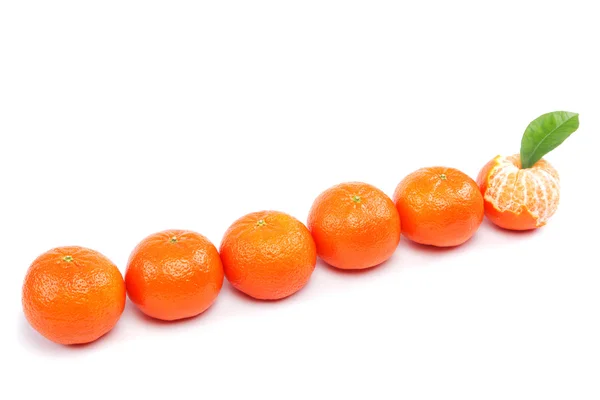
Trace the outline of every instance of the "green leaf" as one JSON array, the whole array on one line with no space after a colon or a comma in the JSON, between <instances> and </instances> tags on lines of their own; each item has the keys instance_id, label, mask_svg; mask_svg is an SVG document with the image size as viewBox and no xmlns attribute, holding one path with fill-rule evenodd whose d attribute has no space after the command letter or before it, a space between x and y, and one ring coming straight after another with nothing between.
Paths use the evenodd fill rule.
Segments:
<instances>
[{"instance_id":1,"label":"green leaf","mask_svg":"<svg viewBox=\"0 0 600 400\"><path fill-rule=\"evenodd\" d=\"M522 168L530 168L543 157L548 153L557 147L573 133L579 128L579 114L565 111L557 111L544 114L532 121L525 130L521 143L520 155Z\"/></svg>"}]
</instances>

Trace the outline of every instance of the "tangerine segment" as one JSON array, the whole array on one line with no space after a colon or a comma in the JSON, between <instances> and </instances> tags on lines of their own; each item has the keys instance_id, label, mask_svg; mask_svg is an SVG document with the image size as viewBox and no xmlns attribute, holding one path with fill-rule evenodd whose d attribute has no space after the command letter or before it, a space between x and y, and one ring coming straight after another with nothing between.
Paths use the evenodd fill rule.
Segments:
<instances>
[{"instance_id":1,"label":"tangerine segment","mask_svg":"<svg viewBox=\"0 0 600 400\"><path fill-rule=\"evenodd\" d=\"M68 246L52 249L36 258L29 268L23 284L22 299L24 314L30 325L42 335L53 342L66 345L88 343L96 340L110 331L116 324L120 318L125 306L126 297L125 286L122 275L118 269L108 258L94 250L76 246Z\"/></svg>"},{"instance_id":2,"label":"tangerine segment","mask_svg":"<svg viewBox=\"0 0 600 400\"><path fill-rule=\"evenodd\" d=\"M538 161L533 167L526 169L521 169L520 155L516 154L507 157L497 156L486 164L478 175L477 181L484 199L486 216L495 224L505 229L518 230L529 230L543 226L556 211L558 206L560 194L560 184L558 172L545 160Z\"/></svg>"},{"instance_id":3,"label":"tangerine segment","mask_svg":"<svg viewBox=\"0 0 600 400\"><path fill-rule=\"evenodd\" d=\"M422 244L443 247L450 247L459 245L471 238L481 224L484 215L483 204L483 198L475 181L464 173L455 168L438 167L420 168L405 177L396 188L393 198L399 213L402 226L402 234L412 241Z\"/></svg>"},{"instance_id":4,"label":"tangerine segment","mask_svg":"<svg viewBox=\"0 0 600 400\"><path fill-rule=\"evenodd\" d=\"M221 242L220 252L226 278L237 290L255 298L265 300L281 299L293 294L306 285L316 265L316 246L306 226L294 217L279 211L260 211L245 215L237 220L228 228Z\"/></svg>"},{"instance_id":5,"label":"tangerine segment","mask_svg":"<svg viewBox=\"0 0 600 400\"><path fill-rule=\"evenodd\" d=\"M215 301L222 287L224 276L222 264L216 247L204 236L196 232L183 230L167 230L152 234L141 241L132 252L128 262L125 280L129 298L143 313L154 318L169 321L192 317L200 314L209 308Z\"/></svg>"},{"instance_id":6,"label":"tangerine segment","mask_svg":"<svg viewBox=\"0 0 600 400\"><path fill-rule=\"evenodd\" d=\"M320 194L315 200L309 213L308 226L317 246L317 253L328 264L341 269L363 269L377 266L391 257L397 248L401 234L401 226L399 214L393 202L384 192L369 184L358 182L348 182L331 187Z\"/></svg>"}]
</instances>

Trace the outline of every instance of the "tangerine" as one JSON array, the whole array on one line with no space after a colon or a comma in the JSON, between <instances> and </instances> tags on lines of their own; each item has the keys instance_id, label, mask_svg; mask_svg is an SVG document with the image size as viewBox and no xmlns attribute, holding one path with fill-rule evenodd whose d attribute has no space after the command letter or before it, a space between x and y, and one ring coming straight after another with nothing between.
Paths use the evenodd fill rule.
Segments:
<instances>
[{"instance_id":1,"label":"tangerine","mask_svg":"<svg viewBox=\"0 0 600 400\"><path fill-rule=\"evenodd\" d=\"M43 336L56 343L67 345L88 343L96 340L112 330L120 318L124 309L126 298L125 284L118 268L105 256L94 250L77 246L67 246L52 249L42 254L33 261L26 274L22 290L22 303L25 316L31 326Z\"/></svg>"},{"instance_id":2,"label":"tangerine","mask_svg":"<svg viewBox=\"0 0 600 400\"><path fill-rule=\"evenodd\" d=\"M148 236L137 245L130 255L125 276L126 287L129 298L144 314L157 319L169 321L192 317L202 313L213 304L222 287L224 276L223 268L217 249L204 235L188 230L165 230Z\"/></svg>"},{"instance_id":3,"label":"tangerine","mask_svg":"<svg viewBox=\"0 0 600 400\"><path fill-rule=\"evenodd\" d=\"M529 230L538 228L545 225L549 219L556 211L559 203L560 193L560 182L558 172L545 159L540 159L531 168L521 169L520 155L516 154L506 157L498 156L489 161L478 174L477 181L484 199L485 214L490 221L502 228L513 230Z\"/></svg>"},{"instance_id":4,"label":"tangerine","mask_svg":"<svg viewBox=\"0 0 600 400\"><path fill-rule=\"evenodd\" d=\"M399 215L393 201L381 190L369 184L360 182L347 182L332 187L321 193L315 200L309 213L308 222L308 227L316 244L317 253L326 263L341 269L364 269L378 265L390 258L396 249L400 240L401 232L401 223Z\"/></svg>"},{"instance_id":5,"label":"tangerine","mask_svg":"<svg viewBox=\"0 0 600 400\"><path fill-rule=\"evenodd\" d=\"M437 166L417 170L405 177L397 186L393 198L402 222L402 233L412 241L422 244L440 247L450 247L462 244L472 237L482 222L484 214L483 205L483 198L475 181L467 175L457 169Z\"/></svg>"},{"instance_id":6,"label":"tangerine","mask_svg":"<svg viewBox=\"0 0 600 400\"><path fill-rule=\"evenodd\" d=\"M238 290L252 297L263 300L275 300L287 297L297 292L306 285L316 266L316 247L312 237L304 224L290 215L279 211L266 210L248 214L234 221L227 230L221 242L220 251L226 279Z\"/></svg>"}]
</instances>

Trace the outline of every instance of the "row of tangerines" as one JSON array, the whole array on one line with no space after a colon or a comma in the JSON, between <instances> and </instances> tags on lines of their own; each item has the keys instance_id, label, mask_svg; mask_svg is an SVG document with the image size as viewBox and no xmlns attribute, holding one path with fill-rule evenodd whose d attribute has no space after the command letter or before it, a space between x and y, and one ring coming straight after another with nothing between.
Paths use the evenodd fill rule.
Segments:
<instances>
[{"instance_id":1,"label":"row of tangerines","mask_svg":"<svg viewBox=\"0 0 600 400\"><path fill-rule=\"evenodd\" d=\"M60 344L74 344L94 341L112 329L122 314L127 296L144 313L156 319L173 320L197 316L213 304L221 289L225 278L238 290L254 298L268 300L286 298L304 287L313 272L318 257L334 267L345 269L362 269L374 267L389 259L396 249L402 234L416 243L445 247L462 245L477 231L485 215L495 224L508 229L533 229L545 224L556 210L559 197L559 181L557 172L540 157L532 167L521 168L521 155L495 158L485 165L475 180L457 169L438 167L420 169L408 175L398 184L392 198L374 186L358 182L342 183L326 190L318 196L311 207L306 225L286 213L275 211L263 211L248 214L233 222L224 235L219 250L205 237L193 231L173 230L156 233L143 239L131 253L124 277L111 261L96 251L80 247L62 247L53 249L39 256L28 269L23 286L22 299L25 316L31 325L44 337Z\"/></svg>"}]
</instances>

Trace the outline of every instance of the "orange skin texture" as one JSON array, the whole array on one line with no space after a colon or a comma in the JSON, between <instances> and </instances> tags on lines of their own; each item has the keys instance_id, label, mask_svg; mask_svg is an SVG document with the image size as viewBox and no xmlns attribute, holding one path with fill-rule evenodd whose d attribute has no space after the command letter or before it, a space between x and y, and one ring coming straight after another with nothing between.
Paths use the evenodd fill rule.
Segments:
<instances>
[{"instance_id":1,"label":"orange skin texture","mask_svg":"<svg viewBox=\"0 0 600 400\"><path fill-rule=\"evenodd\" d=\"M484 200L484 210L487 218L496 225L506 229L519 230L524 230L535 229L536 225L536 220L528 211L525 206L521 206L518 212L516 213L509 211L500 211L489 201ZM496 164L496 160L492 159L485 165L479 173L477 179L482 195L485 195L488 185L487 179L491 170Z\"/></svg>"},{"instance_id":2,"label":"orange skin texture","mask_svg":"<svg viewBox=\"0 0 600 400\"><path fill-rule=\"evenodd\" d=\"M484 165L477 177L477 182L484 199L485 216L494 224L504 229L521 231L536 229L546 224L548 219L554 214L558 205L559 197L559 179L558 174L548 162L542 159L529 169L521 169L520 154L515 154L507 157L497 156ZM507 177L503 180L495 180L494 176L503 172ZM501 190L501 195L497 196L497 190ZM499 189L502 184L506 185ZM528 197L529 201L525 203Z\"/></svg>"},{"instance_id":3,"label":"orange skin texture","mask_svg":"<svg viewBox=\"0 0 600 400\"><path fill-rule=\"evenodd\" d=\"M160 320L171 321L197 316L209 308L215 301L223 285L224 275L222 264L216 247L204 236L196 232L184 230L165 230L148 236L137 245L130 255L125 276L128 297L144 314Z\"/></svg>"},{"instance_id":4,"label":"orange skin texture","mask_svg":"<svg viewBox=\"0 0 600 400\"><path fill-rule=\"evenodd\" d=\"M341 269L364 269L376 266L389 259L397 248L401 234L401 224L399 215L393 201L383 192L374 186L360 182L347 182L332 187L321 193L315 200L309 213L308 222L308 227L316 244L317 254L328 264Z\"/></svg>"},{"instance_id":5,"label":"orange skin texture","mask_svg":"<svg viewBox=\"0 0 600 400\"><path fill-rule=\"evenodd\" d=\"M254 298L264 300L278 300L294 294L306 285L316 266L316 247L314 241L305 225L290 215L278 211L266 210L248 214L238 219L228 228L221 242L220 251L226 278L238 290Z\"/></svg>"},{"instance_id":6,"label":"orange skin texture","mask_svg":"<svg viewBox=\"0 0 600 400\"><path fill-rule=\"evenodd\" d=\"M521 206L518 212L514 213L509 211L499 211L493 204L485 200L484 205L485 214L490 221L502 228L512 230L529 230L537 228L536 224L536 220L529 212L525 206Z\"/></svg>"},{"instance_id":7,"label":"orange skin texture","mask_svg":"<svg viewBox=\"0 0 600 400\"><path fill-rule=\"evenodd\" d=\"M483 198L475 181L464 173L454 168L440 167L429 167L420 169L406 176L398 185L394 193L393 198L399 213L402 224L402 233L411 240L421 244L442 247L449 247L461 245L471 238L483 221L484 213Z\"/></svg>"},{"instance_id":8,"label":"orange skin texture","mask_svg":"<svg viewBox=\"0 0 600 400\"><path fill-rule=\"evenodd\" d=\"M27 271L22 290L22 304L25 316L32 327L46 338L56 343L66 345L81 344L93 342L107 333L116 325L124 309L126 298L125 285L120 271L108 258L94 250L76 246L54 248L36 258Z\"/></svg>"}]
</instances>

